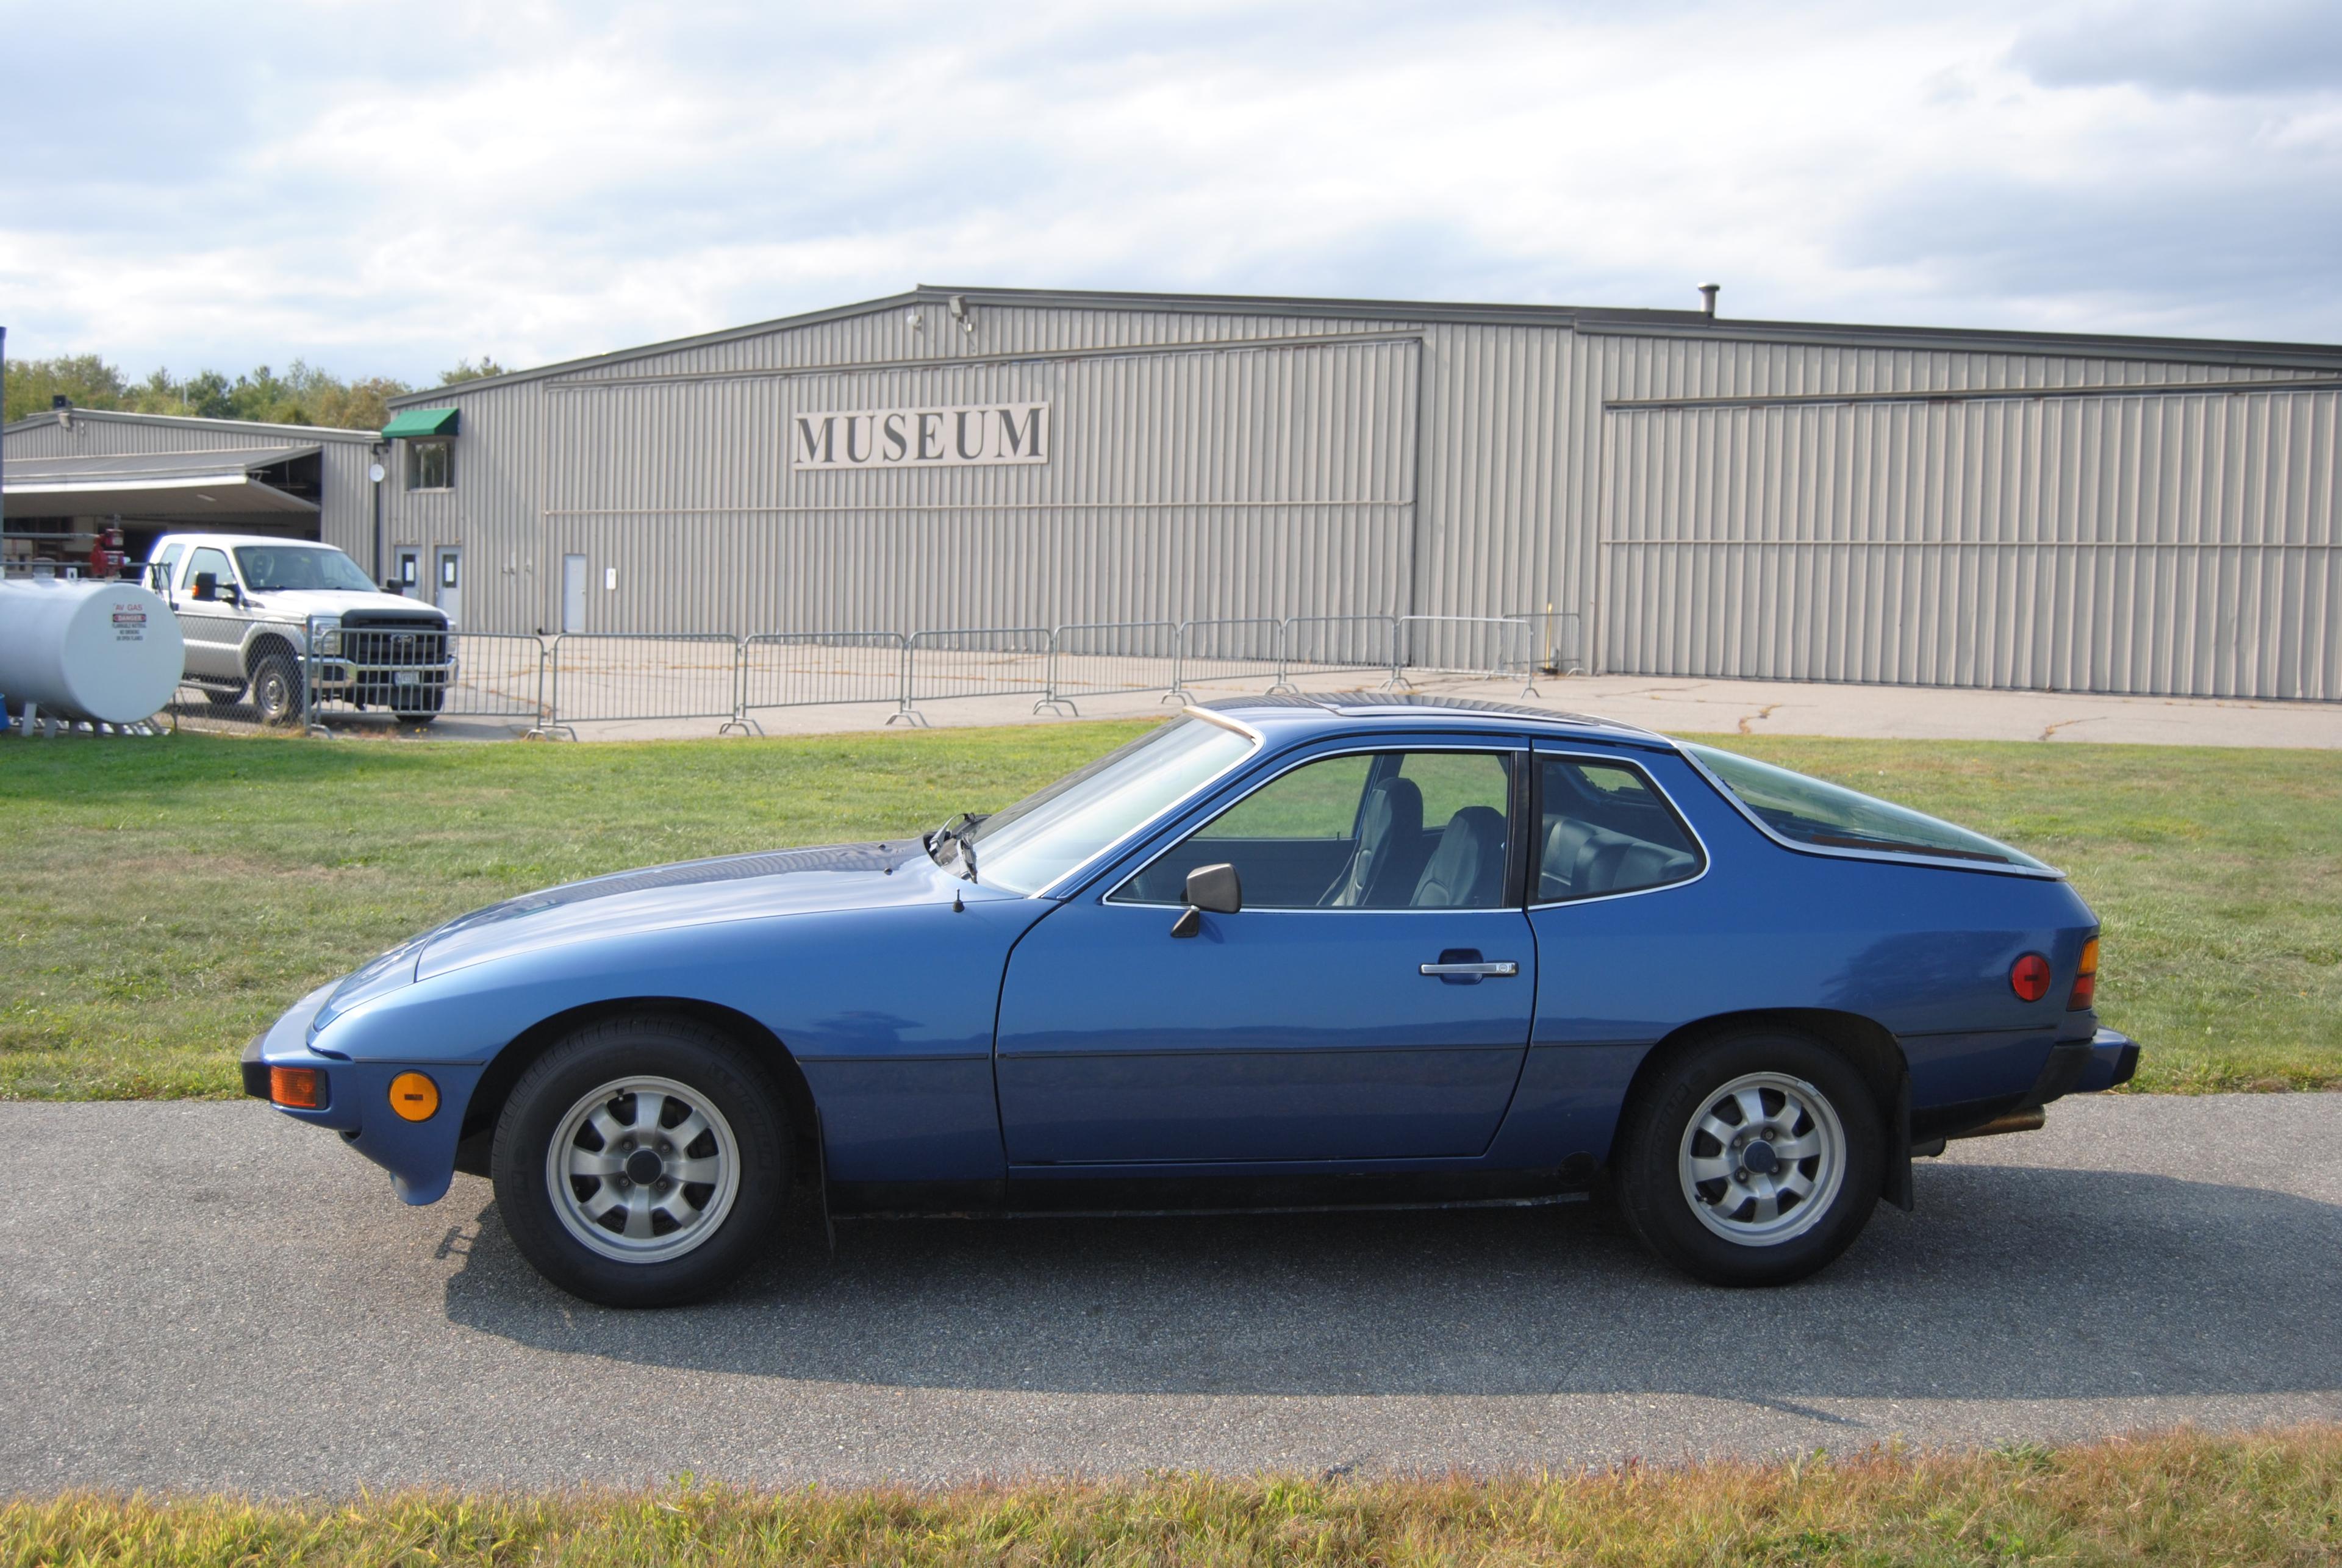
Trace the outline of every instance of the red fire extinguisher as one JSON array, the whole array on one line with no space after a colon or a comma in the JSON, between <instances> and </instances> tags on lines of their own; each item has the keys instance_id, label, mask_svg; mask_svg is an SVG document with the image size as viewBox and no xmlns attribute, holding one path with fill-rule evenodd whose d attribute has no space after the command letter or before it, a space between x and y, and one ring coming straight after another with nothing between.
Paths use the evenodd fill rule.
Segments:
<instances>
[{"instance_id":1,"label":"red fire extinguisher","mask_svg":"<svg viewBox=\"0 0 2342 1568\"><path fill-rule=\"evenodd\" d=\"M118 526L110 525L100 531L90 556L91 574L99 579L109 579L117 575L127 561L123 533Z\"/></svg>"}]
</instances>

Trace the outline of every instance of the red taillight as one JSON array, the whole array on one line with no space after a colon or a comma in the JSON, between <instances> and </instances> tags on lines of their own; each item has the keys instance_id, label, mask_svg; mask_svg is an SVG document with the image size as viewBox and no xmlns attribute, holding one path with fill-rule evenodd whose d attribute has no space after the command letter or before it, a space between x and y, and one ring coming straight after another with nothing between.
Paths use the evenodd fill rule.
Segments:
<instances>
[{"instance_id":1,"label":"red taillight","mask_svg":"<svg viewBox=\"0 0 2342 1568\"><path fill-rule=\"evenodd\" d=\"M2039 1002L2047 993L2053 977L2047 959L2037 953L2029 953L2018 957L2010 970L2009 980L2013 992L2023 1001L2028 1003Z\"/></svg>"},{"instance_id":2,"label":"red taillight","mask_svg":"<svg viewBox=\"0 0 2342 1568\"><path fill-rule=\"evenodd\" d=\"M325 1103L325 1076L321 1069L277 1066L270 1068L271 1102L278 1106L304 1109L322 1109Z\"/></svg>"},{"instance_id":3,"label":"red taillight","mask_svg":"<svg viewBox=\"0 0 2342 1568\"><path fill-rule=\"evenodd\" d=\"M2086 944L2082 953L2077 974L2067 1004L2067 1011L2080 1011L2091 1007L2094 1003L2096 979L2099 957L2099 939L2094 935Z\"/></svg>"}]
</instances>

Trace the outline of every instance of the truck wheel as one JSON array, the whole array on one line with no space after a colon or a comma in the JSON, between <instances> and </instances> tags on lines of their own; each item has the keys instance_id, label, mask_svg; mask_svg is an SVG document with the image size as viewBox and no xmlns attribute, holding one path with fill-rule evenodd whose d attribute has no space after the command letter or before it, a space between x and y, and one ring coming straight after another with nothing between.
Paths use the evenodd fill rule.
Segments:
<instances>
[{"instance_id":1,"label":"truck wheel","mask_svg":"<svg viewBox=\"0 0 2342 1568\"><path fill-rule=\"evenodd\" d=\"M251 685L252 703L259 721L264 724L279 725L298 722L302 704L302 676L293 659L285 654L265 654L255 666Z\"/></svg>"},{"instance_id":2,"label":"truck wheel","mask_svg":"<svg viewBox=\"0 0 2342 1568\"><path fill-rule=\"evenodd\" d=\"M787 1131L776 1088L755 1062L722 1035L690 1022L656 1018L623 1018L586 1026L533 1064L513 1090L496 1125L491 1167L503 1223L518 1250L548 1281L584 1299L611 1306L661 1306L697 1300L728 1284L763 1252L786 1197L790 1166Z\"/></svg>"},{"instance_id":3,"label":"truck wheel","mask_svg":"<svg viewBox=\"0 0 2342 1568\"><path fill-rule=\"evenodd\" d=\"M1880 1114L1866 1084L1850 1064L1810 1037L1785 1031L1749 1030L1711 1039L1693 1048L1629 1104L1621 1126L1622 1153L1613 1170L1618 1206L1639 1239L1662 1260L1706 1283L1734 1286L1784 1284L1808 1276L1839 1256L1860 1233L1878 1199L1885 1152Z\"/></svg>"}]
</instances>

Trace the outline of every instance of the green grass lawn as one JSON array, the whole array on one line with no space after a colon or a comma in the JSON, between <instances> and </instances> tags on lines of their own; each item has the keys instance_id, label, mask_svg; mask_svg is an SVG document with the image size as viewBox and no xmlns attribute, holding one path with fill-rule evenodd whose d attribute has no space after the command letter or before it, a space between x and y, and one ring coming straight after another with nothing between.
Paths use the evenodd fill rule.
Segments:
<instances>
[{"instance_id":1,"label":"green grass lawn","mask_svg":"<svg viewBox=\"0 0 2342 1568\"><path fill-rule=\"evenodd\" d=\"M0 741L0 1097L142 1097L232 1094L236 1051L290 1000L418 929L509 894L629 866L761 847L885 835L1007 802L1145 728L1128 722L808 738L583 745L331 743L185 735L152 741ZM1723 744L1938 814L2014 843L2067 869L2107 924L2102 1014L2148 1044L2142 1088L2342 1087L2342 759L2322 752L1732 737Z\"/></svg>"},{"instance_id":2,"label":"green grass lawn","mask_svg":"<svg viewBox=\"0 0 2342 1568\"><path fill-rule=\"evenodd\" d=\"M1816 1454L1784 1463L1628 1466L1587 1474L1366 1481L1165 1475L1120 1483L1060 1482L936 1491L807 1488L775 1493L679 1483L654 1493L363 1495L340 1502L72 1495L0 1502L0 1567L165 1563L197 1568L399 1564L1610 1564L1619 1568L1740 1565L2330 1564L2342 1553L2342 1433L2328 1426L2230 1437L2178 1433L2057 1449L2020 1446L1968 1454Z\"/></svg>"}]
</instances>

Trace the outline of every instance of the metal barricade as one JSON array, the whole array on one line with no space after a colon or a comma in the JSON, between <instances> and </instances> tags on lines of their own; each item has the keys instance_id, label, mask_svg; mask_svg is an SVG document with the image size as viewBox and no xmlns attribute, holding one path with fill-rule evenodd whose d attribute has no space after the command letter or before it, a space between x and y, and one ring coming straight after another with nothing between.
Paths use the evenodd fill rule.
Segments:
<instances>
[{"instance_id":1,"label":"metal barricade","mask_svg":"<svg viewBox=\"0 0 2342 1568\"><path fill-rule=\"evenodd\" d=\"M452 717L526 718L533 726L545 720L545 645L543 639L532 634L457 633L450 634L450 647L454 661L440 713Z\"/></svg>"},{"instance_id":2,"label":"metal barricade","mask_svg":"<svg viewBox=\"0 0 2342 1568\"><path fill-rule=\"evenodd\" d=\"M1381 672L1380 690L1404 684L1400 673L1396 618L1390 615L1292 616L1282 624L1278 676L1272 692L1298 692L1304 681L1315 685L1322 677Z\"/></svg>"},{"instance_id":3,"label":"metal barricade","mask_svg":"<svg viewBox=\"0 0 2342 1568\"><path fill-rule=\"evenodd\" d=\"M1079 711L1068 693L1088 695L1174 690L1178 681L1179 623L1156 622L1075 624L1057 626L1051 634L1046 694L1034 704L1034 712L1059 707L1078 716Z\"/></svg>"},{"instance_id":4,"label":"metal barricade","mask_svg":"<svg viewBox=\"0 0 2342 1568\"><path fill-rule=\"evenodd\" d=\"M726 733L739 724L740 643L722 634L561 633L554 637L545 654L546 714L531 734L575 735L575 724L601 722L721 718Z\"/></svg>"},{"instance_id":5,"label":"metal barricade","mask_svg":"<svg viewBox=\"0 0 2342 1568\"><path fill-rule=\"evenodd\" d=\"M1537 695L1534 683L1533 627L1524 618L1448 615L1409 615L1397 618L1398 647L1403 667L1469 675L1489 680L1517 678L1524 682L1523 696Z\"/></svg>"},{"instance_id":6,"label":"metal barricade","mask_svg":"<svg viewBox=\"0 0 2342 1568\"><path fill-rule=\"evenodd\" d=\"M894 632L754 634L741 642L739 686L734 722L739 728L763 733L750 714L753 711L824 704L893 703L899 708L904 695L906 637Z\"/></svg>"},{"instance_id":7,"label":"metal barricade","mask_svg":"<svg viewBox=\"0 0 2342 1568\"><path fill-rule=\"evenodd\" d=\"M1282 621L1268 617L1189 620L1179 624L1170 697L1184 699L1193 696L1195 686L1267 678L1273 683L1279 677Z\"/></svg>"},{"instance_id":8,"label":"metal barricade","mask_svg":"<svg viewBox=\"0 0 2342 1568\"><path fill-rule=\"evenodd\" d=\"M1586 674L1582 639L1582 616L1577 611L1558 611L1549 604L1541 609L1512 612L1506 618L1527 622L1533 629L1536 646L1534 658L1540 673L1560 675Z\"/></svg>"},{"instance_id":9,"label":"metal barricade","mask_svg":"<svg viewBox=\"0 0 2342 1568\"><path fill-rule=\"evenodd\" d=\"M902 722L923 726L928 722L916 705L920 702L981 696L1047 695L1050 632L1046 627L1010 627L914 632L905 642L900 705L886 723Z\"/></svg>"}]
</instances>

